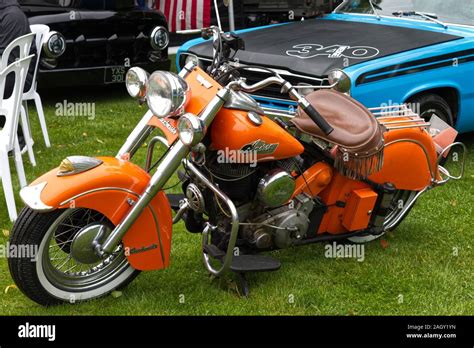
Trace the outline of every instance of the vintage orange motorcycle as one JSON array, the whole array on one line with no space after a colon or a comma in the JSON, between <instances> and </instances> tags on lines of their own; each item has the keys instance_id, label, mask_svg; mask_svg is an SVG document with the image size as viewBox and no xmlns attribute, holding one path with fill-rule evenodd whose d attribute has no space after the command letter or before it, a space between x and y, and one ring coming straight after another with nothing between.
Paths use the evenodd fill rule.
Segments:
<instances>
[{"instance_id":1,"label":"vintage orange motorcycle","mask_svg":"<svg viewBox=\"0 0 474 348\"><path fill-rule=\"evenodd\" d=\"M179 74L157 71L150 75L140 68L131 68L126 77L126 88L132 96L148 104L149 110L139 122L115 157L98 157L72 156L22 190L20 195L26 205L15 224L10 239L11 245L33 245L37 247L37 260L10 258L9 267L15 283L26 296L43 305L82 301L98 297L125 286L141 272L169 267L173 224L183 220L188 231L202 234L202 256L207 271L216 277L234 272L246 296L249 288L244 276L247 272L272 271L279 269L280 263L265 252L319 242L346 241L359 244L372 241L398 226L422 194L453 179L460 179L464 171L465 146L454 142L457 132L435 116L425 121L405 105L367 109L347 95L347 81L340 70L330 73L328 86L311 86L315 91L305 94L273 70L234 63L231 58L236 50L245 48L239 36L223 33L217 26L202 30L202 36L213 41L214 59L206 72L190 60ZM275 84L299 105L293 118L270 117L249 94ZM460 148L459 175L452 174L440 164L453 148ZM268 77L250 86L239 74L244 69L265 72ZM164 191L169 180L177 172L184 194L167 196ZM148 147L146 164L143 168L131 162L136 152L146 143ZM153 158L158 143L167 148L158 160ZM162 135L151 135L156 129Z\"/></svg>"}]
</instances>

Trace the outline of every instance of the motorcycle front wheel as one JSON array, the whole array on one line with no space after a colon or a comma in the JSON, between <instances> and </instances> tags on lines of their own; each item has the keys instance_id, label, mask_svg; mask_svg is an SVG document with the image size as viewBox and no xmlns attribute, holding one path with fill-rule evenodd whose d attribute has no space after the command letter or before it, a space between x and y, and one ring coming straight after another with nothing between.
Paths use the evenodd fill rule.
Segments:
<instances>
[{"instance_id":1,"label":"motorcycle front wheel","mask_svg":"<svg viewBox=\"0 0 474 348\"><path fill-rule=\"evenodd\" d=\"M351 237L346 240L354 244L362 244L371 242L380 238L388 232L395 230L399 225L407 216L413 205L410 208L408 212L404 212L403 208L413 200L416 196L418 192L412 191L408 191L399 190L395 194L393 199L391 203L390 211L387 215L385 219L384 224L385 229L382 234L376 235L365 235L355 237ZM396 222L392 227L391 225L395 222ZM406 214L402 216L402 214ZM390 228L387 226L391 226Z\"/></svg>"},{"instance_id":2,"label":"motorcycle front wheel","mask_svg":"<svg viewBox=\"0 0 474 348\"><path fill-rule=\"evenodd\" d=\"M85 227L94 223L103 223L113 229L111 222L101 213L89 209L79 208L58 210L41 214L29 208L24 208L20 214L13 228L10 239L10 247L19 250L33 250L35 255L19 255L9 258L9 268L13 279L20 290L33 301L45 306L53 305L66 302L74 303L99 297L107 294L118 288L123 288L140 273L129 264L121 245L110 255L106 258L90 264L80 263L71 256L71 245L76 235Z\"/></svg>"}]
</instances>

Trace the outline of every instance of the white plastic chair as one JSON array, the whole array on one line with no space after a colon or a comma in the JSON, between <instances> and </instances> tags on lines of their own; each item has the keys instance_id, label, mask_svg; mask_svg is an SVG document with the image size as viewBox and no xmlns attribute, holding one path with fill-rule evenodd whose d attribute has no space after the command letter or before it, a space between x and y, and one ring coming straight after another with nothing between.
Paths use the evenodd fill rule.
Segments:
<instances>
[{"instance_id":1,"label":"white plastic chair","mask_svg":"<svg viewBox=\"0 0 474 348\"><path fill-rule=\"evenodd\" d=\"M0 115L5 116L5 125L0 131L0 173L9 216L11 221L15 221L17 217L17 213L13 188L12 184L8 152L12 150L21 188L27 185L17 133L21 101L28 68L34 55L30 55L11 64L0 72ZM4 95L6 82L6 77L10 74L14 74L15 78L15 82L11 96L7 99L4 99Z\"/></svg>"},{"instance_id":2,"label":"white plastic chair","mask_svg":"<svg viewBox=\"0 0 474 348\"><path fill-rule=\"evenodd\" d=\"M37 84L36 79L39 63L41 56L43 40L45 36L49 33L50 29L47 25L40 24L30 25L31 32L36 35L35 43L37 52L36 53L37 59L32 82L31 86L29 90L23 94L23 99L24 105L21 106L22 119L25 118L27 119L27 103L30 99L34 101L42 131L46 147L51 147L50 141L45 118L41 98L37 91ZM31 140L32 144L33 142L32 138Z\"/></svg>"},{"instance_id":3,"label":"white plastic chair","mask_svg":"<svg viewBox=\"0 0 474 348\"><path fill-rule=\"evenodd\" d=\"M9 58L13 50L17 48L19 49L19 59L23 59L29 55L32 42L35 35L34 33L29 33L14 40L7 46L2 55L0 63L0 72L8 66ZM36 162L33 150L33 141L26 112L22 112L21 115L21 124L27 148L29 159L32 165L36 167Z\"/></svg>"}]
</instances>

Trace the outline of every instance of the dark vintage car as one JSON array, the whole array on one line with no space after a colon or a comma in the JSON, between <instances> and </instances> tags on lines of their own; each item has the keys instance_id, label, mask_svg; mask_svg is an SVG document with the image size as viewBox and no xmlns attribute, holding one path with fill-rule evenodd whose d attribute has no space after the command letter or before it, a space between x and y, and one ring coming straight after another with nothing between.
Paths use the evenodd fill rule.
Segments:
<instances>
[{"instance_id":1,"label":"dark vintage car","mask_svg":"<svg viewBox=\"0 0 474 348\"><path fill-rule=\"evenodd\" d=\"M99 85L123 82L128 67L139 66L150 72L158 69L167 71L171 65L168 56L169 35L166 19L161 12L153 10L141 10L135 6L133 0L18 0L31 24L47 24L51 31L43 44L38 79L41 87L53 87L77 85Z\"/></svg>"}]
</instances>

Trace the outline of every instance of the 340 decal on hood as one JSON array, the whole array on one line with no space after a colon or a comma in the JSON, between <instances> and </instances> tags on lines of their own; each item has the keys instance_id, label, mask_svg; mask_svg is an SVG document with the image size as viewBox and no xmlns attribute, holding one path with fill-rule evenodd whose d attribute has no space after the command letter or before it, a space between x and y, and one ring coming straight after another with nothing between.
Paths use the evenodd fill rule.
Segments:
<instances>
[{"instance_id":1,"label":"340 decal on hood","mask_svg":"<svg viewBox=\"0 0 474 348\"><path fill-rule=\"evenodd\" d=\"M238 51L236 55L240 63L246 64L257 65L288 70L298 74L318 76L326 75L331 69L347 67L367 61L403 52L459 39L462 37L432 31L380 24L373 24L320 18L306 21L274 26L245 32L238 35L245 40L245 50ZM212 55L212 47L209 40L189 48L189 52L201 57L210 59Z\"/></svg>"},{"instance_id":2,"label":"340 decal on hood","mask_svg":"<svg viewBox=\"0 0 474 348\"><path fill-rule=\"evenodd\" d=\"M293 49L285 51L287 55L303 59L313 58L315 57L322 56L333 59L345 58L350 59L365 59L374 58L380 54L380 52L377 48L366 46L355 46L353 47L345 45L334 45L326 47L319 44L299 44L293 46Z\"/></svg>"}]
</instances>

